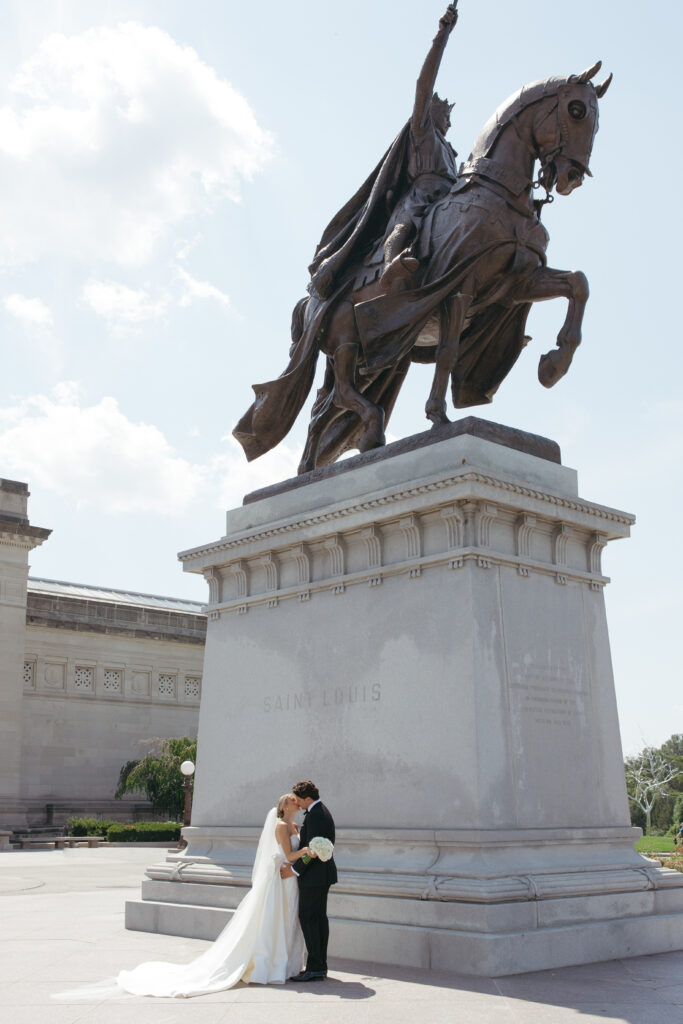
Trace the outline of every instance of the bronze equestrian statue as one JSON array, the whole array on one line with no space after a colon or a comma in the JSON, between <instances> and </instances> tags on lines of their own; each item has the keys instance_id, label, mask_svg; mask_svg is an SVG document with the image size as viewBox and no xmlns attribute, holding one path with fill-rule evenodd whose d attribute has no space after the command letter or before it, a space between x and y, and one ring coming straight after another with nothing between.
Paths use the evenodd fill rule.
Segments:
<instances>
[{"instance_id":1,"label":"bronze equestrian statue","mask_svg":"<svg viewBox=\"0 0 683 1024\"><path fill-rule=\"evenodd\" d=\"M385 443L384 430L411 362L435 363L435 373L425 412L434 425L447 422L445 397L449 379L456 409L489 403L526 344L525 326L531 303L558 297L569 299L567 314L553 350L541 356L537 373L542 386L551 387L567 372L580 339L588 286L585 274L547 268L545 254L549 237L540 219L543 204L552 200L551 191L567 196L584 181L598 124L598 99L605 94L613 76L598 86L591 82L601 62L578 75L546 79L524 87L503 103L479 134L469 158L455 174L455 152L444 138L450 124L450 106L433 92L438 66L457 17L456 2L445 12L418 81L413 115L366 182L326 228L311 266L310 294L298 302L292 316L290 362L280 378L254 387L255 400L233 431L250 461L271 449L290 431L312 387L319 351L327 356L325 379L313 407L300 473L331 463L349 449L369 450ZM533 198L537 187L544 187L546 199Z\"/></svg>"}]
</instances>

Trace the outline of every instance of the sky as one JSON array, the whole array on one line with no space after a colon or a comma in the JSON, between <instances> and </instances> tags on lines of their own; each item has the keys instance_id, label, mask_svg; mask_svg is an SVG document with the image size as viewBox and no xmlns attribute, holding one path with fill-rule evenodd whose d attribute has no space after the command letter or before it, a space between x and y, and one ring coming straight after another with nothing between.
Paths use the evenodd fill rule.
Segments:
<instances>
[{"instance_id":1,"label":"sky","mask_svg":"<svg viewBox=\"0 0 683 1024\"><path fill-rule=\"evenodd\" d=\"M291 308L305 292L308 266L322 229L362 182L410 115L416 78L445 4L436 0L263 1L249 6L235 0L2 0L3 31L0 37L0 476L29 482L31 522L54 532L32 555L31 573L41 577L206 600L206 583L181 571L176 552L216 539L224 531L224 513L252 489L294 475L306 432L309 404L284 444L250 465L230 432L251 401L251 385L277 376L286 366ZM624 748L629 753L683 731L683 689L680 664L682 549L678 516L681 506L682 362L679 325L681 202L676 170L681 166L679 54L683 17L680 3L591 0L541 6L533 0L460 0L460 13L436 87L455 104L450 138L463 159L490 113L522 84L552 75L577 73L601 58L615 80L602 102L590 180L543 212L550 235L549 266L585 271L591 287L582 343L568 376L549 392L535 378L539 355L553 346L565 312L564 300L535 305L527 329L533 338L490 406L474 410L476 415L557 440L565 464L578 469L581 497L637 514L631 539L612 543L603 556L609 624ZM422 431L431 370L414 366L390 422L391 439Z\"/></svg>"}]
</instances>

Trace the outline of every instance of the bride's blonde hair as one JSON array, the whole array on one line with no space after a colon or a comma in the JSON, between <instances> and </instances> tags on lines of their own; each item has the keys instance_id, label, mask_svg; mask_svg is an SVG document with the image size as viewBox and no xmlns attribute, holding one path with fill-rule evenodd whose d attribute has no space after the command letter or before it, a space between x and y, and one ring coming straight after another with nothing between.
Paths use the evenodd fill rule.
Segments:
<instances>
[{"instance_id":1,"label":"bride's blonde hair","mask_svg":"<svg viewBox=\"0 0 683 1024\"><path fill-rule=\"evenodd\" d=\"M287 801L293 797L293 793L289 792L280 797L277 803L277 807L276 809L278 818L281 819L284 817L284 809Z\"/></svg>"}]
</instances>

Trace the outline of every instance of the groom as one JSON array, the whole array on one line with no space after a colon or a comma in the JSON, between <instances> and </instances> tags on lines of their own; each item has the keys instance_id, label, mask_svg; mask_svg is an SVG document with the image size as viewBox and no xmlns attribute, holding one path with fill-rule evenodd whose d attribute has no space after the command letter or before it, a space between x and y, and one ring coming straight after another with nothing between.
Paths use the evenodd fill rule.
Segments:
<instances>
[{"instance_id":1,"label":"groom","mask_svg":"<svg viewBox=\"0 0 683 1024\"><path fill-rule=\"evenodd\" d=\"M281 868L281 875L284 879L294 874L298 876L299 898L299 919L307 950L307 961L305 970L290 980L307 982L317 980L324 980L327 976L327 951L329 928L326 910L329 887L337 882L337 872L333 857L327 863L313 857L306 865L301 859L296 862L296 870L286 865ZM304 810L304 819L300 834L300 848L308 845L313 838L324 837L334 844L335 838L335 828L332 816L320 799L318 788L310 780L297 783L292 790L300 808Z\"/></svg>"}]
</instances>

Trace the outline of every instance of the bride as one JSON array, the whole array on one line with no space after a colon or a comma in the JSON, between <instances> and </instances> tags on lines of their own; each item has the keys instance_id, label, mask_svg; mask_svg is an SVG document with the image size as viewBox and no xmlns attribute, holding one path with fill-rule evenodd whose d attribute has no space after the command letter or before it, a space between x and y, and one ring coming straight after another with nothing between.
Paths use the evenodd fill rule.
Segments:
<instances>
[{"instance_id":1,"label":"bride","mask_svg":"<svg viewBox=\"0 0 683 1024\"><path fill-rule=\"evenodd\" d=\"M239 983L283 983L302 969L304 942L298 919L298 889L296 877L280 878L280 867L285 861L294 862L304 855L315 856L307 847L299 850L299 837L294 818L299 808L294 794L288 793L281 797L276 806L268 813L260 839L252 872L252 886L235 911L231 919L211 947L189 964L146 962L129 971L121 971L116 980L119 987L130 994L163 997L188 997L228 989Z\"/></svg>"}]
</instances>

